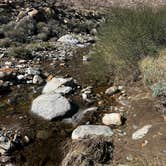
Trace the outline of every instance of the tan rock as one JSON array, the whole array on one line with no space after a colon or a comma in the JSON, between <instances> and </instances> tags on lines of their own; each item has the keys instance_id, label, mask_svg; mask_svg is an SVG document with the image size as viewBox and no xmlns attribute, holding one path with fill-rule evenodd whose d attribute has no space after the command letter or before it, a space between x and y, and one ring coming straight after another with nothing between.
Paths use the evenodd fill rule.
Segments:
<instances>
[{"instance_id":1,"label":"tan rock","mask_svg":"<svg viewBox=\"0 0 166 166\"><path fill-rule=\"evenodd\" d=\"M122 123L122 119L121 121L122 117L120 113L111 113L109 114L105 114L103 118L102 119L102 123L106 125L121 125Z\"/></svg>"}]
</instances>

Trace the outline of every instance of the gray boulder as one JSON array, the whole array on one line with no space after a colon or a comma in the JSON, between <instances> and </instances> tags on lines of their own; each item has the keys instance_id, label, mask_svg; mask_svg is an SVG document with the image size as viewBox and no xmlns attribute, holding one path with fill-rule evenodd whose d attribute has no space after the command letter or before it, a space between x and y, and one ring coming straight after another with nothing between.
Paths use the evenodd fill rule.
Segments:
<instances>
[{"instance_id":1,"label":"gray boulder","mask_svg":"<svg viewBox=\"0 0 166 166\"><path fill-rule=\"evenodd\" d=\"M44 94L39 96L33 101L32 105L31 112L47 120L51 120L55 118L64 116L69 110L70 112L71 106L69 102L66 98L59 94L55 93L56 94Z\"/></svg>"},{"instance_id":2,"label":"gray boulder","mask_svg":"<svg viewBox=\"0 0 166 166\"><path fill-rule=\"evenodd\" d=\"M82 126L78 126L73 132L72 135L72 139L81 139L92 138L96 136L111 137L113 135L113 131L108 126L100 125L80 125Z\"/></svg>"}]
</instances>

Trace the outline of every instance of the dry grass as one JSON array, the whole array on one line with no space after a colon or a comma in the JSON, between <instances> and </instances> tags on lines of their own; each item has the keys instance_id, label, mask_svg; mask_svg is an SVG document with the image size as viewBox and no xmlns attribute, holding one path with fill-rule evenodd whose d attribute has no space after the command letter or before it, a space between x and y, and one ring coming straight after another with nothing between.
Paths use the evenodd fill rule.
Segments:
<instances>
[{"instance_id":1,"label":"dry grass","mask_svg":"<svg viewBox=\"0 0 166 166\"><path fill-rule=\"evenodd\" d=\"M140 65L140 69L142 73L144 82L147 86L151 87L152 90L155 97L156 96L161 95L166 92L166 49L162 49L164 50L161 50L158 56L158 57L155 58L151 57L147 57L141 61Z\"/></svg>"}]
</instances>

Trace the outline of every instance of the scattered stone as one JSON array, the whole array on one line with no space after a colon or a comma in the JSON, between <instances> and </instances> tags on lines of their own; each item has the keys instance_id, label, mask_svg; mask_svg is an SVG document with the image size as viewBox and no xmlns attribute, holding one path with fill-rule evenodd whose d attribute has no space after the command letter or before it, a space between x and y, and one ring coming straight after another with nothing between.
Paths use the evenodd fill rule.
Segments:
<instances>
[{"instance_id":1,"label":"scattered stone","mask_svg":"<svg viewBox=\"0 0 166 166\"><path fill-rule=\"evenodd\" d=\"M110 95L112 95L118 92L118 87L117 86L113 86L109 88L105 91L105 94Z\"/></svg>"},{"instance_id":2,"label":"scattered stone","mask_svg":"<svg viewBox=\"0 0 166 166\"><path fill-rule=\"evenodd\" d=\"M31 67L30 67L26 69L25 73L27 73L29 75L40 75L40 71L37 70Z\"/></svg>"},{"instance_id":3,"label":"scattered stone","mask_svg":"<svg viewBox=\"0 0 166 166\"><path fill-rule=\"evenodd\" d=\"M24 141L27 145L30 141L30 140L28 136L24 136Z\"/></svg>"},{"instance_id":4,"label":"scattered stone","mask_svg":"<svg viewBox=\"0 0 166 166\"><path fill-rule=\"evenodd\" d=\"M34 17L38 14L38 10L34 9L32 11L28 12L28 15L32 17Z\"/></svg>"},{"instance_id":5,"label":"scattered stone","mask_svg":"<svg viewBox=\"0 0 166 166\"><path fill-rule=\"evenodd\" d=\"M122 123L122 117L120 113L112 113L108 114L105 114L103 118L102 119L103 124L108 125L121 125Z\"/></svg>"},{"instance_id":6,"label":"scattered stone","mask_svg":"<svg viewBox=\"0 0 166 166\"><path fill-rule=\"evenodd\" d=\"M33 78L33 82L32 80L33 84L39 84L39 85L43 83L43 79L38 75L35 75Z\"/></svg>"},{"instance_id":7,"label":"scattered stone","mask_svg":"<svg viewBox=\"0 0 166 166\"><path fill-rule=\"evenodd\" d=\"M69 102L66 98L59 94L55 93L56 94L44 94L39 96L33 101L31 110L32 112L32 113L36 114L41 117L47 120L51 120L55 118L64 116L69 110L70 112L71 107Z\"/></svg>"},{"instance_id":8,"label":"scattered stone","mask_svg":"<svg viewBox=\"0 0 166 166\"><path fill-rule=\"evenodd\" d=\"M73 132L72 135L72 139L81 139L92 138L98 136L108 137L112 137L113 133L113 132L108 126L98 125L80 125L82 126L78 126Z\"/></svg>"},{"instance_id":9,"label":"scattered stone","mask_svg":"<svg viewBox=\"0 0 166 166\"><path fill-rule=\"evenodd\" d=\"M132 138L133 140L137 140L143 138L149 131L149 129L153 126L151 125L147 125L145 126L140 129L139 129L132 134Z\"/></svg>"},{"instance_id":10,"label":"scattered stone","mask_svg":"<svg viewBox=\"0 0 166 166\"><path fill-rule=\"evenodd\" d=\"M124 89L124 86L118 86L118 90L121 91L125 90Z\"/></svg>"},{"instance_id":11,"label":"scattered stone","mask_svg":"<svg viewBox=\"0 0 166 166\"><path fill-rule=\"evenodd\" d=\"M85 55L83 57L83 61L85 62L90 61L90 57Z\"/></svg>"},{"instance_id":12,"label":"scattered stone","mask_svg":"<svg viewBox=\"0 0 166 166\"><path fill-rule=\"evenodd\" d=\"M126 158L127 160L131 162L132 160L133 162L134 158L130 153Z\"/></svg>"},{"instance_id":13,"label":"scattered stone","mask_svg":"<svg viewBox=\"0 0 166 166\"><path fill-rule=\"evenodd\" d=\"M18 74L17 79L20 80L24 79L24 75L19 75Z\"/></svg>"}]
</instances>

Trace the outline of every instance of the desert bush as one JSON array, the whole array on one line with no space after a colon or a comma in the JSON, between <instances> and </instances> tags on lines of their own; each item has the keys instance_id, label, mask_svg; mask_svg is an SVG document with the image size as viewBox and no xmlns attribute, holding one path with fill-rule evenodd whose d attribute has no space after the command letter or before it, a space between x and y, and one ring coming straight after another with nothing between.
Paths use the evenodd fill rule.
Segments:
<instances>
[{"instance_id":1,"label":"desert bush","mask_svg":"<svg viewBox=\"0 0 166 166\"><path fill-rule=\"evenodd\" d=\"M40 51L51 50L55 50L56 47L55 42L31 42L30 44L26 44L25 48L28 50L32 52L33 51Z\"/></svg>"},{"instance_id":2,"label":"desert bush","mask_svg":"<svg viewBox=\"0 0 166 166\"><path fill-rule=\"evenodd\" d=\"M112 66L115 71L116 69L118 74L126 68L133 68L138 67L137 62L141 59L148 55L149 56L156 56L160 47L165 47L166 43L166 12L165 7L159 9L154 11L153 9L146 7L141 8L131 9L125 8L114 8L109 12L105 22L101 27L99 38L94 48L94 52L93 58L98 61L97 66L101 63L101 59L105 64L100 67L95 67L99 69L95 73L101 72L106 65Z\"/></svg>"},{"instance_id":3,"label":"desert bush","mask_svg":"<svg viewBox=\"0 0 166 166\"><path fill-rule=\"evenodd\" d=\"M11 40L7 38L3 38L5 39L0 39L0 47L5 47L5 48L10 46L11 44Z\"/></svg>"},{"instance_id":4,"label":"desert bush","mask_svg":"<svg viewBox=\"0 0 166 166\"><path fill-rule=\"evenodd\" d=\"M140 69L142 73L144 83L152 89L153 93L154 96L158 96L164 94L162 93L166 93L166 49L164 49L159 52L158 57L147 57L140 62Z\"/></svg>"},{"instance_id":5,"label":"desert bush","mask_svg":"<svg viewBox=\"0 0 166 166\"><path fill-rule=\"evenodd\" d=\"M8 56L12 56L16 58L25 59L29 59L33 58L32 53L31 51L23 47L12 47L9 49Z\"/></svg>"}]
</instances>

